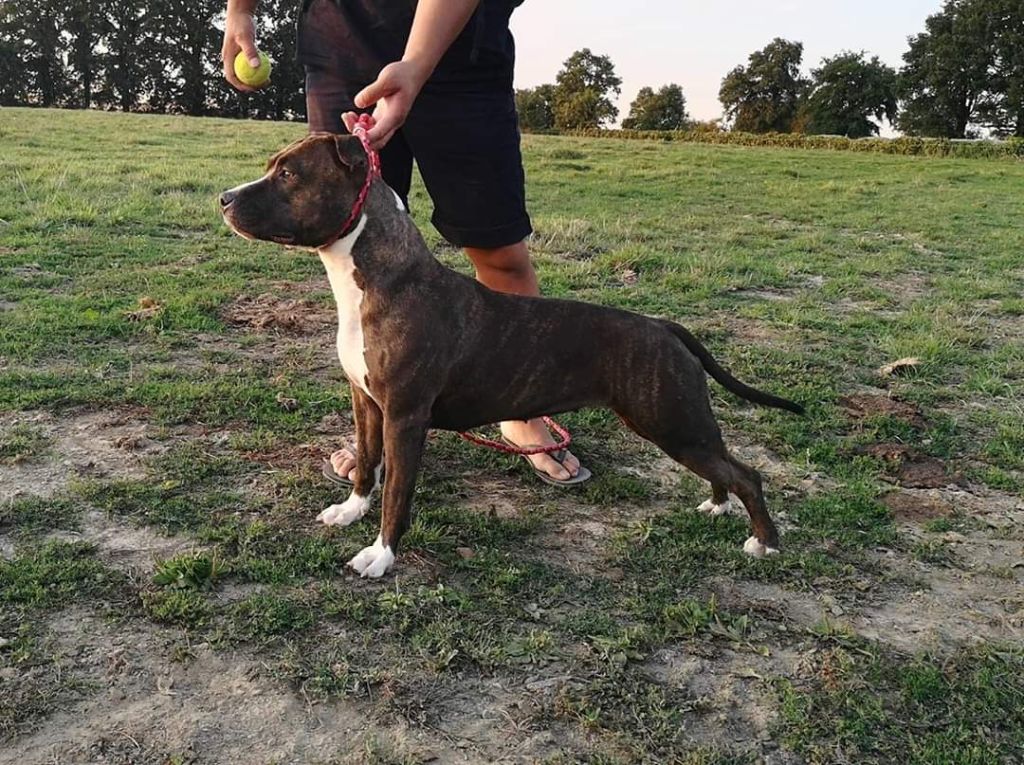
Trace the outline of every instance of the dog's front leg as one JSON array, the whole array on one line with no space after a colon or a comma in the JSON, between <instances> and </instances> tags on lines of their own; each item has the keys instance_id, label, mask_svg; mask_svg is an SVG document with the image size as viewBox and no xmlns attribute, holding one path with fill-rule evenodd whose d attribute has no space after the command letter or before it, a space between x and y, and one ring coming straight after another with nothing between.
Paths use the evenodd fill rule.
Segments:
<instances>
[{"instance_id":1,"label":"dog's front leg","mask_svg":"<svg viewBox=\"0 0 1024 765\"><path fill-rule=\"evenodd\" d=\"M331 505L320 513L318 520L327 525L347 526L363 517L371 505L371 494L380 484L380 477L383 466L383 415L376 402L354 384L351 391L356 434L356 465L353 489L346 501L340 504Z\"/></svg>"},{"instance_id":2,"label":"dog's front leg","mask_svg":"<svg viewBox=\"0 0 1024 765\"><path fill-rule=\"evenodd\" d=\"M387 572L393 565L399 540L408 527L411 504L429 422L429 414L418 412L414 414L395 416L385 412L384 423L384 450L387 455L387 472L384 483L381 531L373 545L362 550L348 563L364 577L377 578Z\"/></svg>"}]
</instances>

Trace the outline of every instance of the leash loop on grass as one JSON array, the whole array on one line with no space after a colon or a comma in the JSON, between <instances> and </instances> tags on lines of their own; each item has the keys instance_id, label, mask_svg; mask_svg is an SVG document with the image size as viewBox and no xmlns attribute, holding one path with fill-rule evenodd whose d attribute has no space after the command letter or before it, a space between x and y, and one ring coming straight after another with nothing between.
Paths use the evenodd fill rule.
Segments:
<instances>
[{"instance_id":1,"label":"leash loop on grass","mask_svg":"<svg viewBox=\"0 0 1024 765\"><path fill-rule=\"evenodd\" d=\"M459 436L468 442L504 453L523 456L531 456L541 454L550 454L568 448L572 441L572 437L569 431L549 417L543 417L542 421L560 437L560 442L552 445L531 447L520 447L484 438L468 432L459 433Z\"/></svg>"}]
</instances>

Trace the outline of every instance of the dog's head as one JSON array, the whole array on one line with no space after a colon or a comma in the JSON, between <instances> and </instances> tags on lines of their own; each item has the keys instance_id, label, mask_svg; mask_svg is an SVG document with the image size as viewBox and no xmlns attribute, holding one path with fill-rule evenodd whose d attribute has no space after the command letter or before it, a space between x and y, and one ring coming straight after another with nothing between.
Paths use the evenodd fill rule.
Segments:
<instances>
[{"instance_id":1,"label":"dog's head","mask_svg":"<svg viewBox=\"0 0 1024 765\"><path fill-rule=\"evenodd\" d=\"M336 235L352 211L369 168L368 160L359 139L349 136L322 133L311 135L290 145L273 156L267 163L267 171L262 178L223 192L219 199L224 221L237 233L248 238L301 247L317 248Z\"/></svg>"}]
</instances>

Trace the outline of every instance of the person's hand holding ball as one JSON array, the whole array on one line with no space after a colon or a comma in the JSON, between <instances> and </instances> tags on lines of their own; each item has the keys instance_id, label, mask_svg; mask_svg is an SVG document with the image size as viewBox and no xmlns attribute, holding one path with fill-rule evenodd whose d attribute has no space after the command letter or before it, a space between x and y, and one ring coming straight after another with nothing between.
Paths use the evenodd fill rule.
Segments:
<instances>
[{"instance_id":1,"label":"person's hand holding ball","mask_svg":"<svg viewBox=\"0 0 1024 765\"><path fill-rule=\"evenodd\" d=\"M224 75L231 85L241 92L253 92L270 81L271 63L266 54L258 50L255 43L255 31L252 13L247 10L234 10L230 4L226 18L222 54Z\"/></svg>"},{"instance_id":2,"label":"person's hand holding ball","mask_svg":"<svg viewBox=\"0 0 1024 765\"><path fill-rule=\"evenodd\" d=\"M233 66L236 77L244 84L253 88L260 88L269 82L271 70L271 63L268 56L263 51L258 51L258 66L254 67L244 51L239 51L234 60Z\"/></svg>"}]
</instances>

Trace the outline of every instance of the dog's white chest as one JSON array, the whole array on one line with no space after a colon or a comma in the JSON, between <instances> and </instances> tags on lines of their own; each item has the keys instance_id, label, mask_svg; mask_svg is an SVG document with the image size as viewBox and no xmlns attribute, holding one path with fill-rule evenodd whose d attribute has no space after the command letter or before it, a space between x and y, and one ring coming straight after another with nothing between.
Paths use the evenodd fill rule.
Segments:
<instances>
[{"instance_id":1,"label":"dog's white chest","mask_svg":"<svg viewBox=\"0 0 1024 765\"><path fill-rule=\"evenodd\" d=\"M346 374L352 382L372 397L368 384L368 369L366 361L366 346L361 317L363 291L356 282L352 248L365 226L368 218L364 215L354 230L330 247L319 253L327 272L337 306L338 317L337 348L339 359Z\"/></svg>"}]
</instances>

